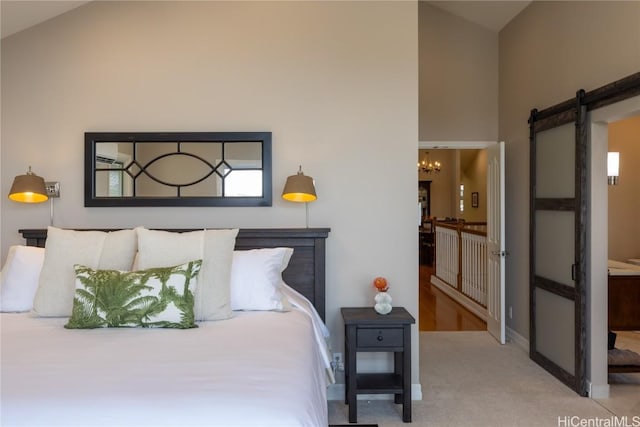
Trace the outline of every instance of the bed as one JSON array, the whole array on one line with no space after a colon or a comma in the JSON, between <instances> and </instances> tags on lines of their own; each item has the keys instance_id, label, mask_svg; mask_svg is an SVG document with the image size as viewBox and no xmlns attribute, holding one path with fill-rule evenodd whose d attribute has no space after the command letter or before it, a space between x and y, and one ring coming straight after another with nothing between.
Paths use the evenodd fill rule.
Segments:
<instances>
[{"instance_id":1,"label":"bed","mask_svg":"<svg viewBox=\"0 0 640 427\"><path fill-rule=\"evenodd\" d=\"M628 263L612 260L608 260L608 327L610 331L640 331L640 266ZM640 372L640 354L627 349L615 349L609 350L609 373Z\"/></svg>"},{"instance_id":2,"label":"bed","mask_svg":"<svg viewBox=\"0 0 640 427\"><path fill-rule=\"evenodd\" d=\"M333 381L324 315L324 251L329 229L240 229L235 242L235 250L287 247L293 248L293 254L282 276L282 290L290 304L288 311L234 311L231 319L197 322L197 328L188 329L132 328L66 329L64 325L68 319L61 317L37 317L30 313L2 313L2 366L1 425L7 426L327 426L326 387ZM20 230L29 246L44 246L48 230Z\"/></svg>"}]
</instances>

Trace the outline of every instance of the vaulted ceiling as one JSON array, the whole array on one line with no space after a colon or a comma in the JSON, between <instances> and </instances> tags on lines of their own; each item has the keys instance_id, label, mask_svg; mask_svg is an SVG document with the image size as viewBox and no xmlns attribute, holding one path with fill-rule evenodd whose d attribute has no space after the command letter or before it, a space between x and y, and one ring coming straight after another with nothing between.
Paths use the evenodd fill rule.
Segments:
<instances>
[{"instance_id":1,"label":"vaulted ceiling","mask_svg":"<svg viewBox=\"0 0 640 427\"><path fill-rule=\"evenodd\" d=\"M45 21L89 2L77 0L54 0L42 1L20 0L0 0L1 38L5 37ZM432 5L494 31L499 31L512 19L531 2L527 1L448 1L427 1Z\"/></svg>"},{"instance_id":2,"label":"vaulted ceiling","mask_svg":"<svg viewBox=\"0 0 640 427\"><path fill-rule=\"evenodd\" d=\"M448 1L428 1L428 3L455 15L494 31L498 32L519 13L531 3L531 1Z\"/></svg>"},{"instance_id":3,"label":"vaulted ceiling","mask_svg":"<svg viewBox=\"0 0 640 427\"><path fill-rule=\"evenodd\" d=\"M16 0L0 0L1 32L1 38L5 37L45 21L89 2L76 0L60 1L38 1Z\"/></svg>"}]
</instances>

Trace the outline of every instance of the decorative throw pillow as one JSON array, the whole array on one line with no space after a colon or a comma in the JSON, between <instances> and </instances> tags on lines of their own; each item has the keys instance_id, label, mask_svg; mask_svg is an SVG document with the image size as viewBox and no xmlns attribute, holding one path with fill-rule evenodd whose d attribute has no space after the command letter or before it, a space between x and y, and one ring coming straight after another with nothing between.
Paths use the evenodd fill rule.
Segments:
<instances>
[{"instance_id":1,"label":"decorative throw pillow","mask_svg":"<svg viewBox=\"0 0 640 427\"><path fill-rule=\"evenodd\" d=\"M6 261L0 276L0 307L2 312L19 312L30 311L33 306L33 302L36 291L38 287L38 282L44 259L45 249L37 247L17 245L10 247L8 253Z\"/></svg>"},{"instance_id":2,"label":"decorative throw pillow","mask_svg":"<svg viewBox=\"0 0 640 427\"><path fill-rule=\"evenodd\" d=\"M202 259L202 266L198 279L199 286L196 290L194 312L197 321L226 319L231 317L230 296L231 267L234 247L238 229L228 229L204 230L180 233L146 229L139 226L136 230L138 237L138 265L140 269L171 266L193 259Z\"/></svg>"},{"instance_id":3,"label":"decorative throw pillow","mask_svg":"<svg viewBox=\"0 0 640 427\"><path fill-rule=\"evenodd\" d=\"M197 260L171 267L154 268L140 271L95 270L85 266L75 265L76 287L72 315L65 327L71 329L86 329L106 327L156 327L184 329L198 327L194 322L194 291L197 287L197 276L203 261Z\"/></svg>"},{"instance_id":4,"label":"decorative throw pillow","mask_svg":"<svg viewBox=\"0 0 640 427\"><path fill-rule=\"evenodd\" d=\"M134 230L123 230L111 232L66 230L48 226L44 263L39 280L39 286L34 299L33 308L36 314L45 317L66 317L70 316L73 305L75 276L74 265L78 264L97 269L106 269L127 270L131 269L137 245L136 234Z\"/></svg>"},{"instance_id":5,"label":"decorative throw pillow","mask_svg":"<svg viewBox=\"0 0 640 427\"><path fill-rule=\"evenodd\" d=\"M270 310L285 311L291 309L286 297L282 292L282 273L287 267L294 249L281 247L237 251L233 252L233 261L231 273L231 309L236 310Z\"/></svg>"}]
</instances>

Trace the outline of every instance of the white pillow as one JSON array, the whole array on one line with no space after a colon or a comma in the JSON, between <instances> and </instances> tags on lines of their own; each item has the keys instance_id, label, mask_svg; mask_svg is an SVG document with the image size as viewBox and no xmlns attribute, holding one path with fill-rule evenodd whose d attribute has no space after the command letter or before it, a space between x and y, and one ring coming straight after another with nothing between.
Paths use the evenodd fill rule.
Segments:
<instances>
[{"instance_id":1,"label":"white pillow","mask_svg":"<svg viewBox=\"0 0 640 427\"><path fill-rule=\"evenodd\" d=\"M112 232L67 230L49 226L47 233L44 262L39 280L39 286L34 299L33 309L38 316L49 317L66 317L71 315L75 288L75 277L74 264L79 264L96 269L130 270L133 262L137 243L136 232L132 230L121 230Z\"/></svg>"},{"instance_id":2,"label":"white pillow","mask_svg":"<svg viewBox=\"0 0 640 427\"><path fill-rule=\"evenodd\" d=\"M36 291L38 287L38 282L44 259L45 249L36 247L16 245L10 247L5 264L0 275L0 311L5 312L19 312L30 311L33 306L33 302Z\"/></svg>"},{"instance_id":3,"label":"white pillow","mask_svg":"<svg viewBox=\"0 0 640 427\"><path fill-rule=\"evenodd\" d=\"M282 291L282 273L287 267L293 252L293 248L269 248L238 251L233 252L233 261L231 273L231 309L236 310L270 310L285 311L290 309L289 303Z\"/></svg>"},{"instance_id":4,"label":"white pillow","mask_svg":"<svg viewBox=\"0 0 640 427\"><path fill-rule=\"evenodd\" d=\"M139 226L136 230L138 234L138 269L145 269L160 267L168 267L184 263L194 259L202 259L202 265L198 278L198 286L195 292L195 303L194 308L196 321L213 320L220 320L232 317L230 302L231 263L238 229L203 230L183 233L154 230L149 230Z\"/></svg>"}]
</instances>

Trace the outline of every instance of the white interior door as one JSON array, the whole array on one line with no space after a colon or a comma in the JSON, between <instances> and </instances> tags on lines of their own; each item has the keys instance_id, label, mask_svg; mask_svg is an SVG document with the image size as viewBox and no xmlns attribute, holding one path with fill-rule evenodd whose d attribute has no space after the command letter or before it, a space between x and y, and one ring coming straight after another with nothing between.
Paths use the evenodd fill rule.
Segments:
<instances>
[{"instance_id":1,"label":"white interior door","mask_svg":"<svg viewBox=\"0 0 640 427\"><path fill-rule=\"evenodd\" d=\"M505 247L505 225L504 221L505 209L505 168L504 164L505 152L504 142L500 142L488 147L487 152L487 253L488 266L487 273L488 287L487 310L487 329L501 344L505 344L505 258L506 254Z\"/></svg>"}]
</instances>

